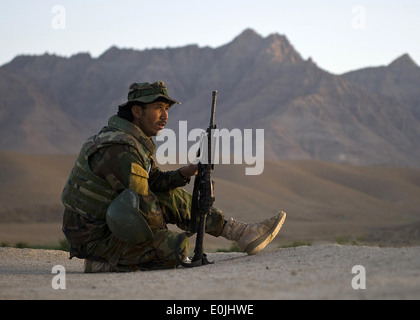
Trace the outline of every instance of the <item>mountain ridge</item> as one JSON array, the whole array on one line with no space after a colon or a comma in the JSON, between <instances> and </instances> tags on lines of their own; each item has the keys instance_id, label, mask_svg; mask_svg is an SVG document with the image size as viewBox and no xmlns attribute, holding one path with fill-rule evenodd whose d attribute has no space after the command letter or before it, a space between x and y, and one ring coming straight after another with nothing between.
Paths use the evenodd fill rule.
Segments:
<instances>
[{"instance_id":1,"label":"mountain ridge","mask_svg":"<svg viewBox=\"0 0 420 320\"><path fill-rule=\"evenodd\" d=\"M211 91L217 89L219 93L216 121L219 127L229 129L238 128L265 129L265 154L268 159L313 159L354 164L396 165L400 166L419 167L420 149L420 95L417 89L420 85L420 69L407 52L386 66L366 68L336 76L318 67L312 59L304 60L285 35L274 33L264 38L252 29L246 29L229 43L216 48L191 45L175 48L136 50L111 47L96 59L85 53L79 53L67 58L47 54L39 56L18 56L9 63L0 67L0 123L5 124L0 132L5 139L0 140L0 150L35 153L76 153L86 137L97 132L117 110L117 106L126 100L127 88L131 82L164 80L171 95L182 102L170 116L168 128L177 131L179 121L188 121L189 129L207 127ZM18 105L30 111L31 117L12 111Z\"/></svg>"}]
</instances>

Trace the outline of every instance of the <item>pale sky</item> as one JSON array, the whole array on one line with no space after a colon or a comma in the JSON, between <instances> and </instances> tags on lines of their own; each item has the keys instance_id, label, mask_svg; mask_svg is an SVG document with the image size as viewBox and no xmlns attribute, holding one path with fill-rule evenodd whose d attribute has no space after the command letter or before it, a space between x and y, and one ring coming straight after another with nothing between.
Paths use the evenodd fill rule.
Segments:
<instances>
[{"instance_id":1,"label":"pale sky","mask_svg":"<svg viewBox=\"0 0 420 320\"><path fill-rule=\"evenodd\" d=\"M311 57L318 66L330 72L338 74L364 67L386 65L406 52L420 65L420 0L369 0L365 1L341 0L215 0L162 0L158 1L124 0L2 0L0 4L0 66L10 61L16 56L22 54L42 54L47 53L68 57L79 52L88 52L95 58L112 46L137 49L179 47L191 44L216 48L231 41L245 29L251 28L264 37L274 33L285 35L304 59Z\"/></svg>"}]
</instances>

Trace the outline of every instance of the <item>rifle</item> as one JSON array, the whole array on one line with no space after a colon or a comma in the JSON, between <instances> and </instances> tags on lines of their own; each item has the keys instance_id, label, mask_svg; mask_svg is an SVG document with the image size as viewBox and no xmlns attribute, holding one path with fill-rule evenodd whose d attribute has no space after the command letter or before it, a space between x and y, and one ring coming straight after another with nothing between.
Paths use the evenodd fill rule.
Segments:
<instances>
[{"instance_id":1,"label":"rifle","mask_svg":"<svg viewBox=\"0 0 420 320\"><path fill-rule=\"evenodd\" d=\"M210 120L210 124L206 131L207 135L207 155L204 151L204 156L207 156L207 161L199 162L198 165L198 172L194 179L194 187L192 197L191 212L190 235L197 233L194 252L194 256L190 262L183 262L179 251L180 249L180 245L185 238L186 237L180 237L175 253L176 260L182 266L190 268L213 263L208 260L203 247L206 221L207 217L210 213L211 208L215 199L213 192L214 182L211 178L212 171L214 170L214 165L212 148L213 142L213 129L217 129L214 123L214 117L216 105L217 91L212 91L212 100ZM197 158L201 157L201 147L197 152Z\"/></svg>"}]
</instances>

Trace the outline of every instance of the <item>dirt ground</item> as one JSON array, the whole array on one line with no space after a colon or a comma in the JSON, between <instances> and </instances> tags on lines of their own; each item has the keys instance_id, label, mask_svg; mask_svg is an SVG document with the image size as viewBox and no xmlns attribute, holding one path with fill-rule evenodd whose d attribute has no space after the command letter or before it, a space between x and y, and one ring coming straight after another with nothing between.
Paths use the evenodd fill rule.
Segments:
<instances>
[{"instance_id":1,"label":"dirt ground","mask_svg":"<svg viewBox=\"0 0 420 320\"><path fill-rule=\"evenodd\" d=\"M191 269L179 268L167 270L141 272L89 274L83 273L83 261L75 258L70 260L67 252L57 250L23 249L6 247L0 248L0 299L74 299L78 300L93 299L117 299L210 300L237 300L317 299L420 299L420 247L407 247L397 248L368 246L326 245L318 245L266 250L252 256L241 253L209 253L209 259L214 260L214 264Z\"/></svg>"},{"instance_id":2,"label":"dirt ground","mask_svg":"<svg viewBox=\"0 0 420 320\"><path fill-rule=\"evenodd\" d=\"M177 268L172 270L115 274L83 274L83 260L75 259L69 260L67 252L56 250L20 249L11 247L40 246L55 247L64 236L61 230L62 205L59 201L62 189L76 156L34 156L0 153L0 299L79 299L115 299L214 300L336 299L420 299L420 173L419 169L349 166L313 161L290 161L266 162L264 174L259 176L245 176L242 168L218 165L216 177L216 205L229 217L251 223L271 217L278 209L287 212L287 220L276 239L262 252L253 257L238 253L217 253L218 248L229 249L232 243L224 239L206 236L205 249L215 264L192 269ZM64 274L65 269L65 289L54 289L53 283ZM22 199L22 186L37 184L38 188L29 188ZM58 265L58 273L52 273Z\"/></svg>"}]
</instances>

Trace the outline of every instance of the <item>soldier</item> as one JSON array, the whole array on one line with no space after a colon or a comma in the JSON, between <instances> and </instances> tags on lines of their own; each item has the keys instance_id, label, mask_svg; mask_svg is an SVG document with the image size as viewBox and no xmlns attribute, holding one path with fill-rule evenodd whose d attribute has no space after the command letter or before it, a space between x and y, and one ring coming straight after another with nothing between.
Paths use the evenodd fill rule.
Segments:
<instances>
[{"instance_id":1,"label":"soldier","mask_svg":"<svg viewBox=\"0 0 420 320\"><path fill-rule=\"evenodd\" d=\"M196 174L197 165L190 164L174 171L161 171L154 160L155 144L151 138L164 128L168 120L168 112L171 107L179 102L169 97L164 81L159 81L154 83L134 83L130 85L127 101L118 107L118 113L110 118L107 125L97 134L87 139L83 145L62 194L62 201L65 208L63 216L63 231L70 246L70 258L77 257L85 260L85 272L114 272L171 268L179 265L174 254L178 242L182 258L187 259L189 244L187 236L179 245L180 233L168 230L166 224L174 224L187 231L190 218L191 196L183 187L190 181L190 177ZM229 240L236 241L241 249L250 254L255 254L264 248L278 233L285 219L286 213L282 212L260 223L248 224L232 219L226 220L221 210L213 207L206 220L206 233L216 237L221 236Z\"/></svg>"}]
</instances>

